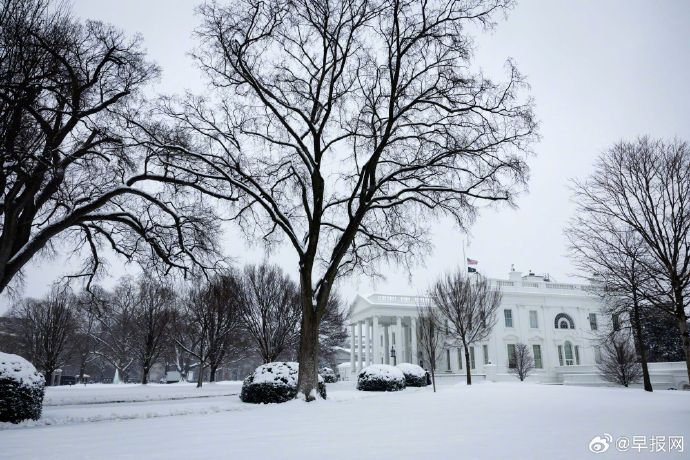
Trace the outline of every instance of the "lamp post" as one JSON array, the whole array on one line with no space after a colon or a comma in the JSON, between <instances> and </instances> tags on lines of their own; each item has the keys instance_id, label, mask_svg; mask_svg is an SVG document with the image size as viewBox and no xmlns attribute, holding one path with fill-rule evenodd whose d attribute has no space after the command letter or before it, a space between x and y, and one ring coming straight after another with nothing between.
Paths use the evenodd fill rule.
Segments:
<instances>
[{"instance_id":1,"label":"lamp post","mask_svg":"<svg viewBox=\"0 0 690 460\"><path fill-rule=\"evenodd\" d=\"M394 346L392 346L390 351L390 355L393 360L393 364L394 366L397 364L396 359L396 352Z\"/></svg>"}]
</instances>

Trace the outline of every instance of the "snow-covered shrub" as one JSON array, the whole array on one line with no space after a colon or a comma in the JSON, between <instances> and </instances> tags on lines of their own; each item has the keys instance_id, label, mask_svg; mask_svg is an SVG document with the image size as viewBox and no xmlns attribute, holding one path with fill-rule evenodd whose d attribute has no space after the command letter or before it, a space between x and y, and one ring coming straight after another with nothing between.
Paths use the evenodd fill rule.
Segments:
<instances>
[{"instance_id":1,"label":"snow-covered shrub","mask_svg":"<svg viewBox=\"0 0 690 460\"><path fill-rule=\"evenodd\" d=\"M399 363L396 367L402 371L404 375L405 379L406 386L417 387L422 387L427 386L427 372L421 367L417 365L409 363Z\"/></svg>"},{"instance_id":2,"label":"snow-covered shrub","mask_svg":"<svg viewBox=\"0 0 690 460\"><path fill-rule=\"evenodd\" d=\"M244 380L240 396L241 401L249 403L280 403L288 401L295 398L297 394L297 385L299 364L295 362L272 362L260 366ZM318 392L322 398L326 399L326 389L323 378L319 374L318 379Z\"/></svg>"},{"instance_id":3,"label":"snow-covered shrub","mask_svg":"<svg viewBox=\"0 0 690 460\"><path fill-rule=\"evenodd\" d=\"M0 352L0 422L18 423L27 419L37 420L41 416L45 382L43 377L30 362L17 355Z\"/></svg>"},{"instance_id":4,"label":"snow-covered shrub","mask_svg":"<svg viewBox=\"0 0 690 460\"><path fill-rule=\"evenodd\" d=\"M333 383L337 381L336 375L332 368L327 367L323 367L323 368L319 370L319 373L324 380L325 383Z\"/></svg>"},{"instance_id":5,"label":"snow-covered shrub","mask_svg":"<svg viewBox=\"0 0 690 460\"><path fill-rule=\"evenodd\" d=\"M361 391L398 391L405 389L405 376L401 370L394 366L382 364L375 364L367 367L360 372L358 376L357 389Z\"/></svg>"}]
</instances>

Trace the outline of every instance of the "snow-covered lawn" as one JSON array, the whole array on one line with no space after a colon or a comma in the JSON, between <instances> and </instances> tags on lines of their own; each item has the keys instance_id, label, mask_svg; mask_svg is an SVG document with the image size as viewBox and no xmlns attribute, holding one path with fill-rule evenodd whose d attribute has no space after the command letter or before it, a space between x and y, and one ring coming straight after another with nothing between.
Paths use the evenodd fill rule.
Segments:
<instances>
[{"instance_id":1,"label":"snow-covered lawn","mask_svg":"<svg viewBox=\"0 0 690 460\"><path fill-rule=\"evenodd\" d=\"M211 397L127 403L76 404L46 407L44 418L55 417L59 424L52 426L20 426L0 431L0 458L110 458L185 459L208 458L255 459L474 459L689 458L688 451L652 453L648 449L619 452L613 444L604 454L592 454L587 447L594 436L609 433L615 439L621 436L644 436L648 447L652 436L682 436L690 443L690 392L661 390L648 395L638 389L576 387L513 383L441 386L435 395L430 388L412 389L391 393L358 393L348 381L328 385L329 400L307 404L298 400L278 405L252 405L240 403L237 396L208 395ZM217 384L204 392L239 389L236 384ZM59 398L55 394L64 389L49 390L49 398ZM79 420L98 420L99 413L105 421L84 423ZM174 392L163 386L155 386L162 392ZM116 388L118 393L128 389Z\"/></svg>"},{"instance_id":2,"label":"snow-covered lawn","mask_svg":"<svg viewBox=\"0 0 690 460\"><path fill-rule=\"evenodd\" d=\"M125 402L152 401L201 397L239 394L242 381L225 381L212 384L204 384L201 389L197 389L195 383L159 384L140 385L136 384L96 384L52 387L47 387L43 406L98 403Z\"/></svg>"}]
</instances>

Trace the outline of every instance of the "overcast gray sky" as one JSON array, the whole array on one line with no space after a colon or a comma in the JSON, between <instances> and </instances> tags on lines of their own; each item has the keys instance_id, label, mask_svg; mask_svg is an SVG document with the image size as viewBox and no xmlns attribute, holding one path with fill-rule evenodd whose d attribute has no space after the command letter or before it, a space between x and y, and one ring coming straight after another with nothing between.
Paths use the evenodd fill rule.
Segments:
<instances>
[{"instance_id":1,"label":"overcast gray sky","mask_svg":"<svg viewBox=\"0 0 690 460\"><path fill-rule=\"evenodd\" d=\"M542 139L535 147L536 156L531 159L530 191L518 200L519 209L487 210L481 215L469 236L463 235L449 223L441 222L435 227L433 239L436 248L423 267L416 268L410 275L394 267L384 270L388 279L373 284L367 279L352 279L342 283L341 291L349 301L355 293L383 292L413 294L423 291L435 276L461 263L463 238L468 240L467 256L478 259L480 271L492 277L505 277L512 263L521 271L547 272L560 281L572 279L574 274L567 257L563 229L573 210L567 180L589 174L595 157L604 149L620 139L646 134L658 137L678 137L690 140L690 92L687 87L690 65L690 2L682 0L668 1L615 1L521 0L506 20L501 20L494 32L476 37L476 61L488 75L499 77L506 58L511 57L528 78L536 105ZM164 69L157 91L173 93L201 87L200 77L186 53L195 45L191 32L199 21L193 12L198 0L73 0L75 14L112 23L131 33L142 33L150 56ZM46 291L49 284L78 263L59 258L34 264L27 270L25 295L37 296ZM243 241L230 237L225 243L226 252L240 262L262 256L260 249L246 249ZM272 254L271 259L293 272L297 267L288 249ZM113 272L121 274L134 269L113 262ZM0 310L9 302L4 298L0 303Z\"/></svg>"}]
</instances>

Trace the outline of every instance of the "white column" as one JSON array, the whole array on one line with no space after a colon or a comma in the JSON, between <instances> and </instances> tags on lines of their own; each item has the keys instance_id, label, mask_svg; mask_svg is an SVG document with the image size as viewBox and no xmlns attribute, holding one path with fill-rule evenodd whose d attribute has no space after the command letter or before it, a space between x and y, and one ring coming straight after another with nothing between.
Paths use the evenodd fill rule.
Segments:
<instances>
[{"instance_id":1,"label":"white column","mask_svg":"<svg viewBox=\"0 0 690 460\"><path fill-rule=\"evenodd\" d=\"M362 322L359 322L358 325L358 371L359 373L363 368L363 339Z\"/></svg>"},{"instance_id":2,"label":"white column","mask_svg":"<svg viewBox=\"0 0 690 460\"><path fill-rule=\"evenodd\" d=\"M351 324L351 344L350 362L351 366L350 368L350 372L354 374L356 372L355 365L355 323Z\"/></svg>"},{"instance_id":3,"label":"white column","mask_svg":"<svg viewBox=\"0 0 690 460\"><path fill-rule=\"evenodd\" d=\"M374 315L372 322L372 333L373 337L372 342L372 364L380 364L379 353L379 342L380 338L379 333L378 317Z\"/></svg>"},{"instance_id":4,"label":"white column","mask_svg":"<svg viewBox=\"0 0 690 460\"><path fill-rule=\"evenodd\" d=\"M417 325L416 318L411 317L411 330L410 328L411 336L411 348L412 358L410 362L414 364L419 364L418 352L417 337Z\"/></svg>"},{"instance_id":5,"label":"white column","mask_svg":"<svg viewBox=\"0 0 690 460\"><path fill-rule=\"evenodd\" d=\"M390 343L389 326L385 324L384 329L384 343L383 356L383 360L384 364L390 364L390 356L389 352L390 348Z\"/></svg>"},{"instance_id":6,"label":"white column","mask_svg":"<svg viewBox=\"0 0 690 460\"><path fill-rule=\"evenodd\" d=\"M364 344L364 351L366 359L366 365L371 367L371 327L368 319L364 324L364 328L366 331L366 341Z\"/></svg>"},{"instance_id":7,"label":"white column","mask_svg":"<svg viewBox=\"0 0 690 460\"><path fill-rule=\"evenodd\" d=\"M396 319L397 322L396 327L396 349L397 363L405 362L405 356L404 349L405 351L404 343L404 339L402 323L402 317L398 316Z\"/></svg>"}]
</instances>

